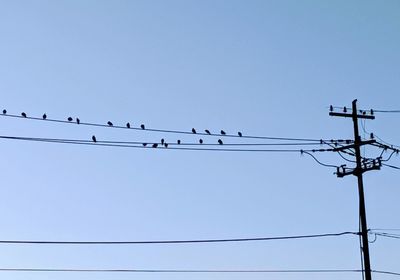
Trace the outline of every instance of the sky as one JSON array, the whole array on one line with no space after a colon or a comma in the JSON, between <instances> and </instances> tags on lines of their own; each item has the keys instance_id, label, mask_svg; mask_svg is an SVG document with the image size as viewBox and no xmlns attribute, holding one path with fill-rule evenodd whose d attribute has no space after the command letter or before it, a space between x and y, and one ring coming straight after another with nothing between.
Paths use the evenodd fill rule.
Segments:
<instances>
[{"instance_id":1,"label":"sky","mask_svg":"<svg viewBox=\"0 0 400 280\"><path fill-rule=\"evenodd\" d=\"M328 116L329 105L349 107L355 98L362 109L400 110L400 2L395 0L375 1L289 1L209 1L129 1L125 0L111 1L17 1L0 1L0 108L18 116L23 111L30 116L40 118L44 112L51 119L79 118L84 122L123 125L128 121L136 127L143 123L146 127L187 131L208 129L214 132L224 129L227 133L249 135L320 139L352 139L352 120ZM279 236L358 231L358 202L356 177L336 178L334 169L321 166L309 156L295 153L185 151L168 149L137 149L33 142L1 139L0 240L109 241L212 239ZM213 244L127 245L0 245L0 268L203 269L360 269L359 243L356 235L315 239ZM0 135L90 140L93 134L98 140L156 142L162 137L171 143L177 141L198 142L197 136L85 126L2 117L0 121ZM222 280L251 279L338 279L338 274L228 274L130 273L0 272L3 279L95 279L99 280L152 279ZM385 167L364 175L368 228L399 229L398 170ZM372 269L398 271L400 244L396 239L378 237L370 246ZM365 121L365 130L392 144L400 144L400 137L397 130L400 114L376 114L376 119ZM333 153L315 154L320 161L334 165L351 164ZM379 149L366 148L362 154L372 157L379 156ZM361 279L360 273L339 274L342 279ZM374 274L374 279L395 279L393 276ZM394 156L389 163L400 167L399 158ZM216 143L217 137L206 137L205 143ZM236 143L236 138L224 139L225 143Z\"/></svg>"}]
</instances>

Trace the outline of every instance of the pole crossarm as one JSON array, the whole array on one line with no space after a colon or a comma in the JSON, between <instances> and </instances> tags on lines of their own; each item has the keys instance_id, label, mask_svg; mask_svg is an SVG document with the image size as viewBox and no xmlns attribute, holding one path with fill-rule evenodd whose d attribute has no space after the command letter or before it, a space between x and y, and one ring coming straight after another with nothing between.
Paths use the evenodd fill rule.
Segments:
<instances>
[{"instance_id":1,"label":"pole crossarm","mask_svg":"<svg viewBox=\"0 0 400 280\"><path fill-rule=\"evenodd\" d=\"M363 115L358 114L348 113L332 112L329 113L330 116L342 117L346 117L353 118L355 114L357 118L362 119L375 119L375 116L373 115L367 115L361 114Z\"/></svg>"},{"instance_id":2,"label":"pole crossarm","mask_svg":"<svg viewBox=\"0 0 400 280\"><path fill-rule=\"evenodd\" d=\"M352 145L343 146L338 148L334 148L333 151L341 151L350 149L354 149L356 146L356 144L350 144ZM372 139L372 140L361 141L361 142L357 144L360 146L367 145L376 143L376 140Z\"/></svg>"}]
</instances>

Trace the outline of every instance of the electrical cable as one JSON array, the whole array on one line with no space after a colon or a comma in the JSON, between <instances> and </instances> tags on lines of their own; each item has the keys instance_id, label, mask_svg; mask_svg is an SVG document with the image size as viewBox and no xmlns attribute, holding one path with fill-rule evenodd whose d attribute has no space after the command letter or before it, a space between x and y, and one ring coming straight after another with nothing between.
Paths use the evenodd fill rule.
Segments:
<instances>
[{"instance_id":1,"label":"electrical cable","mask_svg":"<svg viewBox=\"0 0 400 280\"><path fill-rule=\"evenodd\" d=\"M396 166L383 163L381 164L384 166L385 166L398 170L400 170L400 167Z\"/></svg>"},{"instance_id":2,"label":"electrical cable","mask_svg":"<svg viewBox=\"0 0 400 280\"><path fill-rule=\"evenodd\" d=\"M371 272L381 274L385 274L397 276L400 276L400 273L396 272L387 271L375 270L371 270Z\"/></svg>"},{"instance_id":3,"label":"electrical cable","mask_svg":"<svg viewBox=\"0 0 400 280\"><path fill-rule=\"evenodd\" d=\"M136 127L130 126L129 128L125 126L112 125L95 123L84 122L80 121L79 124L75 122L57 119L53 119L47 118L46 119L35 117L31 117L27 116L25 117L17 115L9 114L0 114L0 116L7 117L17 118L22 119L35 120L51 122L69 124L74 124L84 126L104 127L121 129L125 129L145 131L155 132L170 133L180 134L197 135L207 136L226 137L231 137L249 139L277 140L288 141L297 141L316 142L320 142L320 139L298 138L281 137L263 136L241 135L243 136L224 133L214 133L198 132L194 133L190 131L172 130L168 129L146 128Z\"/></svg>"},{"instance_id":4,"label":"electrical cable","mask_svg":"<svg viewBox=\"0 0 400 280\"><path fill-rule=\"evenodd\" d=\"M323 163L316 158L315 156L308 152L303 150L299 151L302 153L300 154L306 154L312 157L316 162L322 166L327 167L335 168L335 169L339 167L339 166L332 165Z\"/></svg>"},{"instance_id":5,"label":"electrical cable","mask_svg":"<svg viewBox=\"0 0 400 280\"><path fill-rule=\"evenodd\" d=\"M265 241L281 240L304 239L316 238L331 237L335 237L347 235L359 235L359 232L341 232L339 233L329 233L309 235L280 236L274 237L267 237L245 238L219 239L211 239L189 240L167 240L145 241L43 241L21 240L0 240L0 244L39 244L62 245L116 245L129 244L133 245L146 244L177 244L200 243L215 243L238 242Z\"/></svg>"},{"instance_id":6,"label":"electrical cable","mask_svg":"<svg viewBox=\"0 0 400 280\"><path fill-rule=\"evenodd\" d=\"M89 145L109 147L131 148L154 149L151 143L147 143L151 146L136 145L122 144L115 144L99 143L87 140L62 139L42 138L29 137L9 136L0 136L0 139L18 140L27 141L41 142L52 143L71 144L80 145ZM330 152L334 150L330 149L310 149L306 150L294 149L244 149L210 148L199 148L177 147L164 147L163 150L175 150L198 151L207 151L230 152L299 152L303 151L312 152ZM217 146L223 146L223 143ZM161 148L157 146L159 150Z\"/></svg>"},{"instance_id":7,"label":"electrical cable","mask_svg":"<svg viewBox=\"0 0 400 280\"><path fill-rule=\"evenodd\" d=\"M5 271L10 272L91 272L114 273L358 273L362 271L355 269L297 269L289 270L291 269L273 270L264 269L240 270L234 270L202 269L135 269L85 269L63 268L0 268L0 271L5 272ZM377 271L373 271L379 273L388 273L390 272Z\"/></svg>"}]
</instances>

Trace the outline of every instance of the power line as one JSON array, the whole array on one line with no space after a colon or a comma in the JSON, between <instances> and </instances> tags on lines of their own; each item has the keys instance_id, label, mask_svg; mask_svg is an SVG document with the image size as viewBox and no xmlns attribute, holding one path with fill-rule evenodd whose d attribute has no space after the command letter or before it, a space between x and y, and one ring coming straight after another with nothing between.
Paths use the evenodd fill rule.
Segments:
<instances>
[{"instance_id":1,"label":"power line","mask_svg":"<svg viewBox=\"0 0 400 280\"><path fill-rule=\"evenodd\" d=\"M400 170L400 167L392 165L386 164L387 163L382 163L382 165L392 168L398 170Z\"/></svg>"},{"instance_id":2,"label":"power line","mask_svg":"<svg viewBox=\"0 0 400 280\"><path fill-rule=\"evenodd\" d=\"M400 239L400 235L387 233L383 232L371 232L374 234L378 236L387 237L387 238Z\"/></svg>"},{"instance_id":3,"label":"power line","mask_svg":"<svg viewBox=\"0 0 400 280\"><path fill-rule=\"evenodd\" d=\"M202 269L135 269L85 269L63 268L0 268L0 271L5 272L91 272L114 273L358 273L362 271L358 269L295 269L291 270L287 269L277 270L260 269L248 270L234 270ZM380 273L389 273L391 272L377 271L375 272Z\"/></svg>"},{"instance_id":4,"label":"power line","mask_svg":"<svg viewBox=\"0 0 400 280\"><path fill-rule=\"evenodd\" d=\"M400 273L396 272L386 271L376 270L372 270L372 272L380 274L385 274L397 276L400 276Z\"/></svg>"},{"instance_id":5,"label":"power line","mask_svg":"<svg viewBox=\"0 0 400 280\"><path fill-rule=\"evenodd\" d=\"M400 113L400 110L377 110L373 109L374 112L383 113Z\"/></svg>"},{"instance_id":6,"label":"power line","mask_svg":"<svg viewBox=\"0 0 400 280\"><path fill-rule=\"evenodd\" d=\"M125 244L126 245L130 244L134 245L145 244L178 244L201 243L216 243L239 242L264 241L284 240L303 239L317 238L330 237L337 237L347 235L359 235L359 232L341 232L339 233L329 233L309 235L299 235L287 236L267 237L245 238L217 239L211 239L189 240L167 240L145 241L43 241L21 240L0 240L0 244L39 244L62 245L121 245Z\"/></svg>"},{"instance_id":7,"label":"power line","mask_svg":"<svg viewBox=\"0 0 400 280\"><path fill-rule=\"evenodd\" d=\"M169 129L145 128L131 126L127 127L127 126L110 125L106 124L92 123L79 121L79 124L75 122L66 120L54 119L46 118L46 119L35 117L30 117L28 116L24 117L19 115L7 114L0 114L0 116L7 117L17 118L22 119L34 120L59 123L70 124L74 124L85 126L106 127L110 128L125 129L145 131L155 132L170 133L180 134L197 135L207 136L226 137L231 137L249 139L277 140L288 141L297 141L316 142L320 142L320 139L300 138L281 137L267 136L260 136L244 135L240 132L241 136L235 134L221 133L214 133L198 132L194 133L191 131L173 130Z\"/></svg>"},{"instance_id":8,"label":"power line","mask_svg":"<svg viewBox=\"0 0 400 280\"><path fill-rule=\"evenodd\" d=\"M103 143L99 143L91 141L86 140L66 139L42 138L30 137L10 136L6 136L2 135L0 139L16 140L29 141L51 143L69 144L80 145L87 145L109 147L130 148L153 149L155 148L151 145L157 143L143 143L142 145L138 145ZM165 150L175 150L198 151L207 151L230 152L289 152L287 153L293 152L300 153L301 151L306 152L332 152L334 149L310 149L306 150L298 149L246 149L212 148L201 148L177 147L172 147L164 148L156 146L157 148ZM221 143L219 147L223 146ZM143 145L146 144L146 146Z\"/></svg>"},{"instance_id":9,"label":"power line","mask_svg":"<svg viewBox=\"0 0 400 280\"><path fill-rule=\"evenodd\" d=\"M316 162L322 166L327 167L337 168L339 167L334 165L328 164L322 163L322 162L318 160L315 156L310 153L306 151L301 151L302 154L306 154L312 157L315 161Z\"/></svg>"}]
</instances>

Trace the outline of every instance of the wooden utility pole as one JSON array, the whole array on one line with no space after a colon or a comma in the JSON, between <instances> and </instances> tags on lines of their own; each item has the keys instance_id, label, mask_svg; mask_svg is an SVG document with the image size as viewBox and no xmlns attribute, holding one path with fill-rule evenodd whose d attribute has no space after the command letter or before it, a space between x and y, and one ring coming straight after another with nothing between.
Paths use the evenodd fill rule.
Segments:
<instances>
[{"instance_id":1,"label":"wooden utility pole","mask_svg":"<svg viewBox=\"0 0 400 280\"><path fill-rule=\"evenodd\" d=\"M332 112L332 106L331 109L330 116L349 117L353 119L354 133L354 142L352 145L341 147L336 149L338 152L353 149L355 154L356 162L356 168L346 168L344 165L337 169L336 175L339 177L343 177L349 175L353 175L357 177L358 182L359 204L359 211L361 227L362 245L362 253L366 280L372 280L371 272L369 248L368 235L368 231L366 215L365 204L363 181L363 173L367 171L380 169L381 165L381 160L379 159L368 162L362 161L360 147L363 145L371 144L375 142L375 140L362 141L359 134L358 119L375 119L372 109L368 114L366 111L358 112L357 109L357 100L352 101L352 112L348 114L345 108L343 113L336 112Z\"/></svg>"}]
</instances>

